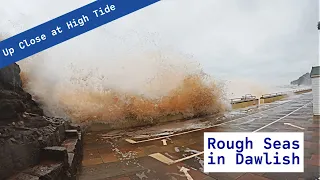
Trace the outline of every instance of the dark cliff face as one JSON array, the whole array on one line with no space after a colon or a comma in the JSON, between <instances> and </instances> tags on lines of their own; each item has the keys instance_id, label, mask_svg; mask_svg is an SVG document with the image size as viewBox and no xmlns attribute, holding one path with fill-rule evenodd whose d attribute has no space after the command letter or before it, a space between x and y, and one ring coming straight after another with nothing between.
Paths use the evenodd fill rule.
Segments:
<instances>
[{"instance_id":1,"label":"dark cliff face","mask_svg":"<svg viewBox=\"0 0 320 180\"><path fill-rule=\"evenodd\" d=\"M291 84L292 85L307 85L305 86L311 85L311 82L310 73L307 73L303 75L296 80L292 81Z\"/></svg>"},{"instance_id":2,"label":"dark cliff face","mask_svg":"<svg viewBox=\"0 0 320 180\"><path fill-rule=\"evenodd\" d=\"M40 159L40 153L41 149L47 146L56 146L61 143L61 139L57 135L57 129L62 128L63 130L65 120L63 119L49 117L43 116L43 111L34 100L33 102L31 95L23 90L20 75L20 69L17 64L13 64L0 70L0 179L6 179L16 173L39 163Z\"/></svg>"},{"instance_id":3,"label":"dark cliff face","mask_svg":"<svg viewBox=\"0 0 320 180\"><path fill-rule=\"evenodd\" d=\"M11 122L18 121L20 120L21 116L24 112L36 114L43 115L43 111L42 110L34 100L33 102L31 95L26 92L22 89L22 83L20 77L20 68L16 63L11 65L4 68L0 69L0 124Z\"/></svg>"},{"instance_id":4,"label":"dark cliff face","mask_svg":"<svg viewBox=\"0 0 320 180\"><path fill-rule=\"evenodd\" d=\"M0 87L1 89L12 90L18 89L23 86L22 85L20 77L20 69L18 65L17 64L13 64L9 66L4 68L0 69Z\"/></svg>"}]
</instances>

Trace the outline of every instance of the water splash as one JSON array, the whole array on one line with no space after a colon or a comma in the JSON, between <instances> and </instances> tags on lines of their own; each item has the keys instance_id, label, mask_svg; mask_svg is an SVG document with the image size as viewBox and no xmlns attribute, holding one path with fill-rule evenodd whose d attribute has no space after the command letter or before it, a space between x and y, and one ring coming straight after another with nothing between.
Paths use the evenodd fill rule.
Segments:
<instances>
[{"instance_id":1,"label":"water splash","mask_svg":"<svg viewBox=\"0 0 320 180\"><path fill-rule=\"evenodd\" d=\"M47 67L46 65L27 63L22 66L22 71L21 76L25 89L35 96L35 99L41 103L48 114L68 117L75 121L82 122L103 121L116 123L120 120L139 121L144 121L153 122L153 120L159 119L170 116L180 115L184 118L188 118L214 114L218 115L225 111L225 107L223 89L219 84L206 74L198 67L188 61L180 61L174 62L173 57L162 59L156 56L146 67L135 69L129 65L119 72L109 73L104 73L103 67L90 70L84 68L80 68L72 64L67 69L70 76L61 76L51 77L47 71L45 76L41 76L33 70ZM125 76L129 83L122 82ZM147 69L153 69L156 71L151 73Z\"/></svg>"}]
</instances>

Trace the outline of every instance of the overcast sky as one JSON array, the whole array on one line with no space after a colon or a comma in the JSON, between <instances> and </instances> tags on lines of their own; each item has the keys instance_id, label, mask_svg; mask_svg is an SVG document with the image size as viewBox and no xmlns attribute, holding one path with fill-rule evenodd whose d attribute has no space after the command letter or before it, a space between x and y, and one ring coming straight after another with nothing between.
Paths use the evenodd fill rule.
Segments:
<instances>
[{"instance_id":1,"label":"overcast sky","mask_svg":"<svg viewBox=\"0 0 320 180\"><path fill-rule=\"evenodd\" d=\"M142 54L150 50L165 55L174 54L174 56L191 57L194 61L198 62L205 72L219 79L231 80L236 79L244 79L250 81L270 84L288 84L303 74L310 71L311 67L318 64L318 40L317 23L319 15L318 11L319 7L317 0L165 0L151 6L59 45L42 53L46 62L46 66L54 67L52 73L58 70L62 64L77 63L100 67L107 71L111 70L105 67L113 67L118 63L122 64L119 59L128 58L132 55L143 56ZM0 15L2 19L0 23L1 33L8 37L56 17L91 2L87 0L28 0L28 3L24 3L20 0L13 0L7 1L1 0L0 5ZM147 62L133 59L122 62L123 64L127 63L133 66ZM148 69L146 65L146 69L140 68L141 72Z\"/></svg>"}]
</instances>

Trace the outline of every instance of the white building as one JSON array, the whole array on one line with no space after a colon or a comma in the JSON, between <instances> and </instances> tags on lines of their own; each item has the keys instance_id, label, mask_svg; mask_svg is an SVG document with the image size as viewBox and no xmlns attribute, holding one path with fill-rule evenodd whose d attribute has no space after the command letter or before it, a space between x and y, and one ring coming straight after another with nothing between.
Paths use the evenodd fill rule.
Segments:
<instances>
[{"instance_id":1,"label":"white building","mask_svg":"<svg viewBox=\"0 0 320 180\"><path fill-rule=\"evenodd\" d=\"M310 75L310 76L312 80L312 84L313 102L313 115L318 116L320 116L320 83L320 66L315 66L317 67L312 67L312 69Z\"/></svg>"}]
</instances>

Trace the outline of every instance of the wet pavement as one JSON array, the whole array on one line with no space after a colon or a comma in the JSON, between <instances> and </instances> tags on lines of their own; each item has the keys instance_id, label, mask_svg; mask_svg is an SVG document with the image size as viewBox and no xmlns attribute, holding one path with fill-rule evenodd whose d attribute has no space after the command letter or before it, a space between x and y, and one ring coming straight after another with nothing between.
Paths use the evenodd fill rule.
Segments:
<instances>
[{"instance_id":1,"label":"wet pavement","mask_svg":"<svg viewBox=\"0 0 320 180\"><path fill-rule=\"evenodd\" d=\"M266 180L270 179L277 180L314 180L319 178L319 163L320 159L319 152L319 148L320 144L319 139L319 120L313 119L312 112L312 93L307 93L279 102L263 105L258 108L254 108L227 113L225 117L219 118L212 117L181 122L169 123L155 127L143 128L109 132L89 133L84 138L84 157L82 165L82 170L79 176L79 180L142 180L146 179L157 180L225 180ZM305 144L305 173L203 173L203 157L201 153L203 150L203 132L304 132ZM159 153L165 156L170 160L182 160L170 165L163 163L149 155ZM188 173L184 172L184 168L188 168ZM195 156L191 158L184 158L191 155Z\"/></svg>"}]
</instances>

